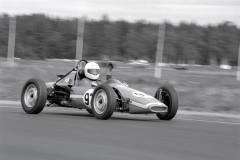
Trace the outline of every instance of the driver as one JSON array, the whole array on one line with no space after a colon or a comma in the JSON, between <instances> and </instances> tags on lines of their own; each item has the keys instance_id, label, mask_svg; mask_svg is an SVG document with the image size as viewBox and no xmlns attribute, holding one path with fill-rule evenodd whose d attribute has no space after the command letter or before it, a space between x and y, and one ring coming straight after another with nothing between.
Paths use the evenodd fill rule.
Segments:
<instances>
[{"instance_id":1,"label":"driver","mask_svg":"<svg viewBox=\"0 0 240 160\"><path fill-rule=\"evenodd\" d=\"M86 77L92 80L97 80L99 78L100 74L100 68L98 64L94 62L91 62L87 63L84 69L84 73Z\"/></svg>"},{"instance_id":2,"label":"driver","mask_svg":"<svg viewBox=\"0 0 240 160\"><path fill-rule=\"evenodd\" d=\"M94 62L88 62L85 66L83 70L79 71L79 78L80 78L77 83L78 86L86 86L91 85L92 82L97 80L99 78L100 74L100 68L98 64Z\"/></svg>"}]
</instances>

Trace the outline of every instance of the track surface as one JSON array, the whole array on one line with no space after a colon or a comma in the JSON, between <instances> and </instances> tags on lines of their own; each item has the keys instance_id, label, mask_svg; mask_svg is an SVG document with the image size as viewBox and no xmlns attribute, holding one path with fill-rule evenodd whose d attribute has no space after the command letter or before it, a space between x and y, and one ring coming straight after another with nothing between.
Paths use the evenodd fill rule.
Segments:
<instances>
[{"instance_id":1,"label":"track surface","mask_svg":"<svg viewBox=\"0 0 240 160\"><path fill-rule=\"evenodd\" d=\"M239 141L240 135L239 124L235 123L224 123L176 119L167 122L158 120L155 116L140 116L115 114L110 120L98 120L91 116L87 112L71 109L57 109L53 108L45 109L40 115L30 115L25 113L18 107L6 107L0 106L0 160L239 160L240 156L240 146Z\"/></svg>"}]
</instances>

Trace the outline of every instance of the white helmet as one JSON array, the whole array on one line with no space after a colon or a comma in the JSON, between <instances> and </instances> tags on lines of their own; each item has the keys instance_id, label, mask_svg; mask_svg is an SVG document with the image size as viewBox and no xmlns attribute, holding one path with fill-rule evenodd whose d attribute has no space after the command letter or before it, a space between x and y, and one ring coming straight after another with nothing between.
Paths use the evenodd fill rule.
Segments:
<instances>
[{"instance_id":1,"label":"white helmet","mask_svg":"<svg viewBox=\"0 0 240 160\"><path fill-rule=\"evenodd\" d=\"M100 68L98 64L94 62L90 62L88 63L87 63L84 69L85 76L90 79L95 80L99 78L100 72Z\"/></svg>"}]
</instances>

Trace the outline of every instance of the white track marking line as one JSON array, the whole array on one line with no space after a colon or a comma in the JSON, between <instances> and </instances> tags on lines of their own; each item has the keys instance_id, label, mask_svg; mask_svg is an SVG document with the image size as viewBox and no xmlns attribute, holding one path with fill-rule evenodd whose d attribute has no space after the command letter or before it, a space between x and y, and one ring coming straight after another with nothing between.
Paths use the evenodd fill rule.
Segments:
<instances>
[{"instance_id":1,"label":"white track marking line","mask_svg":"<svg viewBox=\"0 0 240 160\"><path fill-rule=\"evenodd\" d=\"M55 110L53 111L58 110L60 109L55 108L44 108L44 110L50 110L48 111Z\"/></svg>"},{"instance_id":2,"label":"white track marking line","mask_svg":"<svg viewBox=\"0 0 240 160\"><path fill-rule=\"evenodd\" d=\"M20 109L22 107L12 106L0 106L0 108L15 108Z\"/></svg>"},{"instance_id":3,"label":"white track marking line","mask_svg":"<svg viewBox=\"0 0 240 160\"><path fill-rule=\"evenodd\" d=\"M240 122L229 122L223 121L209 120L194 119L184 118L175 118L172 120L180 120L191 121L204 122L217 123L230 124L234 124L232 125L239 124L240 126ZM132 117L136 116L134 117L144 117L146 118L147 116L153 118L153 116L147 115L142 116L144 115L138 115L124 114L119 113L114 115L121 116L119 115L125 116Z\"/></svg>"},{"instance_id":4,"label":"white track marking line","mask_svg":"<svg viewBox=\"0 0 240 160\"><path fill-rule=\"evenodd\" d=\"M189 111L185 111L180 110L177 114L182 115L191 115L195 116L193 115L200 116L211 116L209 117L213 116L217 117L232 118L236 118L240 120L240 114L233 114L221 113L205 112L199 112L193 111L187 112Z\"/></svg>"},{"instance_id":5,"label":"white track marking line","mask_svg":"<svg viewBox=\"0 0 240 160\"><path fill-rule=\"evenodd\" d=\"M240 122L231 122L221 121L207 120L194 119L182 118L174 118L178 120L193 121L201 122L216 123L229 124L236 125L236 124L240 125Z\"/></svg>"}]
</instances>

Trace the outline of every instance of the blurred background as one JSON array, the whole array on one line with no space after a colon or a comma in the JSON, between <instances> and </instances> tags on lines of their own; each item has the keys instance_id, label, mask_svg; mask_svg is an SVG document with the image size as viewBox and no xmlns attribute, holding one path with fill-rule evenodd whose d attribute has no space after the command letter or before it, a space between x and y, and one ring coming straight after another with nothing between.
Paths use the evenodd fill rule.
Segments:
<instances>
[{"instance_id":1,"label":"blurred background","mask_svg":"<svg viewBox=\"0 0 240 160\"><path fill-rule=\"evenodd\" d=\"M178 92L181 110L186 110L231 113L240 113L240 83L237 79L240 33L240 2L236 0L225 1L214 0L210 1L204 0L180 0L174 1L160 0L151 0L147 2L142 0L125 0L117 1L103 0L95 1L91 0L79 1L75 0L65 1L60 0L36 1L24 0L20 1L12 0L0 0L0 96L0 100L11 100L16 101L20 100L21 89L26 80L32 77L41 78L46 81L53 81L57 79L56 75L65 73L74 67L76 55L78 26L78 19L82 20L83 31L82 36L83 44L81 50L83 59L99 61L102 65L103 61L112 61L115 67L113 77L128 83L129 86L153 95L160 84L168 82L172 84ZM10 63L7 59L8 52L10 20L14 20L16 24L16 30L14 50L14 58ZM161 78L154 77L155 66L161 67ZM159 41L163 42L162 52L157 51L157 45ZM161 61L156 65L156 54L162 54ZM105 68L102 66L102 79L105 78Z\"/></svg>"}]
</instances>

